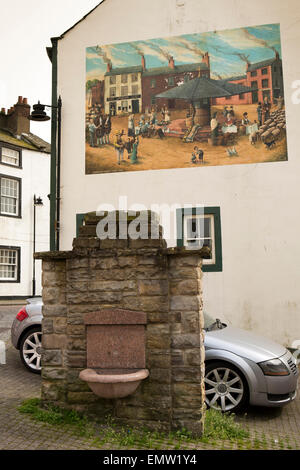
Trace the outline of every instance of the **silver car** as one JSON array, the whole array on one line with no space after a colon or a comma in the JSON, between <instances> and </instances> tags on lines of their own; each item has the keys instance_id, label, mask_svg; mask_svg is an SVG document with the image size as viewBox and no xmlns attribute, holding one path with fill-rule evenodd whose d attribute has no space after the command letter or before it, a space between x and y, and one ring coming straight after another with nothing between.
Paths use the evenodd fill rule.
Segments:
<instances>
[{"instance_id":1,"label":"silver car","mask_svg":"<svg viewBox=\"0 0 300 470\"><path fill-rule=\"evenodd\" d=\"M206 403L208 407L234 412L241 411L247 404L271 407L280 407L290 402L296 397L298 377L299 373L296 358L284 347L267 339L244 330L229 326L217 319L214 319L205 313L204 317L205 335L206 366L205 379ZM11 336L13 345L20 350L20 357L26 367L33 372L37 373L41 372L41 345L42 299L38 297L29 300L27 305L19 312L12 325Z\"/></svg>"}]
</instances>

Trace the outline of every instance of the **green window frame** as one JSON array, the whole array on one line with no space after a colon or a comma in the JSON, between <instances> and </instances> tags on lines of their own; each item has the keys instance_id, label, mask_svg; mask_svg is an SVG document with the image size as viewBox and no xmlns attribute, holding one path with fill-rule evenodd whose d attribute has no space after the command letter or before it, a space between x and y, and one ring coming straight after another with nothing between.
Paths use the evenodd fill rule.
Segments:
<instances>
[{"instance_id":1,"label":"green window frame","mask_svg":"<svg viewBox=\"0 0 300 470\"><path fill-rule=\"evenodd\" d=\"M185 208L177 209L176 213L177 233L177 247L184 247L185 231L185 217L194 216L211 216L213 220L212 228L213 227L212 239L214 255L214 259L212 263L211 260L203 260L203 264L202 268L203 272L223 272L222 251L221 220L220 211L220 207L197 207L193 208Z\"/></svg>"},{"instance_id":2,"label":"green window frame","mask_svg":"<svg viewBox=\"0 0 300 470\"><path fill-rule=\"evenodd\" d=\"M80 227L84 225L84 219L85 213L79 213L81 214L76 214L76 237L80 236L79 235L79 231Z\"/></svg>"}]
</instances>

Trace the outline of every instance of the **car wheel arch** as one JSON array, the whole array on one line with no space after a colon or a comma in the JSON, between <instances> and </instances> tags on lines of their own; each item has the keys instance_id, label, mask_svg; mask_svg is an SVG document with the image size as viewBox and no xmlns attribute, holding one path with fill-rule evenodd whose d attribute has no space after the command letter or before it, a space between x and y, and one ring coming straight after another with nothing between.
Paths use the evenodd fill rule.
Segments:
<instances>
[{"instance_id":1,"label":"car wheel arch","mask_svg":"<svg viewBox=\"0 0 300 470\"><path fill-rule=\"evenodd\" d=\"M40 323L33 323L28 326L28 327L23 330L18 339L17 348L19 351L20 349L21 342L23 338L30 330L38 327L42 332L42 328Z\"/></svg>"},{"instance_id":2,"label":"car wheel arch","mask_svg":"<svg viewBox=\"0 0 300 470\"><path fill-rule=\"evenodd\" d=\"M212 362L221 361L237 368L244 377L248 386L249 393L257 392L259 388L261 392L265 390L261 390L261 383L259 384L256 376L254 372L249 363L250 361L242 357L228 351L218 350L211 350L205 350L205 365Z\"/></svg>"}]
</instances>

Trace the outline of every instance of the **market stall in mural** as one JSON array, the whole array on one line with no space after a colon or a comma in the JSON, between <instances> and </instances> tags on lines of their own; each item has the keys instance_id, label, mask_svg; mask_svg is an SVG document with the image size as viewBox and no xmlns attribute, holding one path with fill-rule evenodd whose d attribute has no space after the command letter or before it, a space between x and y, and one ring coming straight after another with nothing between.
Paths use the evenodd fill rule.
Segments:
<instances>
[{"instance_id":1,"label":"market stall in mural","mask_svg":"<svg viewBox=\"0 0 300 470\"><path fill-rule=\"evenodd\" d=\"M280 36L280 29L278 24L251 27L110 45L97 45L86 49L87 79L86 84L86 174L145 170L202 167L217 165L287 161L286 126Z\"/></svg>"}]
</instances>

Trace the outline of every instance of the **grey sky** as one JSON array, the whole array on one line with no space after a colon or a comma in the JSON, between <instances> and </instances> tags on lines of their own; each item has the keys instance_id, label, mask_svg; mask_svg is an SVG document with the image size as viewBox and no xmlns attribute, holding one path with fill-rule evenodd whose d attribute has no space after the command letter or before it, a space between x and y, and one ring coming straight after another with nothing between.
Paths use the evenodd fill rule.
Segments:
<instances>
[{"instance_id":1,"label":"grey sky","mask_svg":"<svg viewBox=\"0 0 300 470\"><path fill-rule=\"evenodd\" d=\"M33 104L39 100L46 104L51 104L51 64L46 53L46 47L51 45L50 38L61 34L80 19L100 2L99 0L0 0L1 14L0 43L0 61L1 65L0 86L0 107L11 108L17 101L18 96L27 97L29 104ZM31 131L50 142L50 122L40 123L31 123Z\"/></svg>"}]
</instances>

